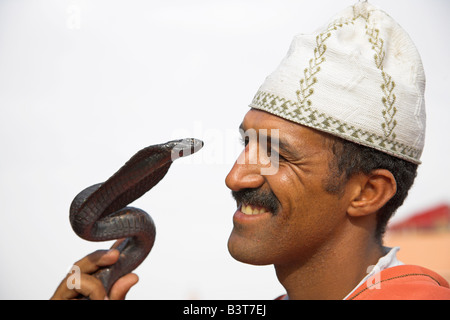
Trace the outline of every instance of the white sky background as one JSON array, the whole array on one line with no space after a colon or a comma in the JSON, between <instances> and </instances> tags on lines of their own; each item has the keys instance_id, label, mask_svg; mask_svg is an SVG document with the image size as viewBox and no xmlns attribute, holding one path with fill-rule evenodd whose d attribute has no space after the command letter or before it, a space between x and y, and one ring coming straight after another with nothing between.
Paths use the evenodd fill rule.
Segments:
<instances>
[{"instance_id":1,"label":"white sky background","mask_svg":"<svg viewBox=\"0 0 450 320\"><path fill-rule=\"evenodd\" d=\"M105 180L138 150L146 146L177 138L193 137L205 140L205 149L190 158L177 160L165 178L154 189L133 204L151 214L157 226L156 243L148 258L137 270L141 280L127 297L133 299L272 299L283 292L272 267L254 267L236 262L229 255L226 246L236 205L223 181L239 152L238 127L254 95L266 76L275 69L286 53L294 34L313 31L356 0L246 0L149 1L87 0L0 0L0 215L0 299L48 299L72 263L96 249L109 247L111 243L91 243L77 237L71 229L68 218L70 204L74 196L85 187ZM448 40L450 4L449 0L371 0L398 21L409 33L421 52L427 76L427 127L426 146L417 180L405 204L397 213L397 221L417 211L450 199L448 160L450 156L448 125L450 115L449 44Z\"/></svg>"}]
</instances>

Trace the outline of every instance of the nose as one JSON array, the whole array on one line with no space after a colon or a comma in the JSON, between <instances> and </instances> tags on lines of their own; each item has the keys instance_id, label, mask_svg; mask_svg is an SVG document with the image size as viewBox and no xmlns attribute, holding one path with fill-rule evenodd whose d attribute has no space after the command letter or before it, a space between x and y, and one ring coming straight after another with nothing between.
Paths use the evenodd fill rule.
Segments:
<instances>
[{"instance_id":1,"label":"nose","mask_svg":"<svg viewBox=\"0 0 450 320\"><path fill-rule=\"evenodd\" d=\"M249 188L252 189L261 187L264 183L265 180L263 175L261 173L261 166L257 164L252 164L244 160L247 152L243 151L228 174L225 180L227 187L233 191L237 191Z\"/></svg>"}]
</instances>

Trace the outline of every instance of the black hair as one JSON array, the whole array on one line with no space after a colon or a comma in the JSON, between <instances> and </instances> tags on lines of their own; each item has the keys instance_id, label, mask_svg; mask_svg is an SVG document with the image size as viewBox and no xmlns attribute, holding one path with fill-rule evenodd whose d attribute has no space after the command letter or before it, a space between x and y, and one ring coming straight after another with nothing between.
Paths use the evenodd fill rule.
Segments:
<instances>
[{"instance_id":1,"label":"black hair","mask_svg":"<svg viewBox=\"0 0 450 320\"><path fill-rule=\"evenodd\" d=\"M336 137L331 137L332 145L332 150L334 157L330 164L331 175L325 184L325 189L329 192L338 194L343 191L343 186L353 174L359 173L368 174L374 170L379 169L385 169L391 172L396 180L397 188L396 194L377 212L377 223L375 232L375 236L378 242L381 243L388 221L403 203L416 177L418 165L413 163L366 146L361 145Z\"/></svg>"}]
</instances>

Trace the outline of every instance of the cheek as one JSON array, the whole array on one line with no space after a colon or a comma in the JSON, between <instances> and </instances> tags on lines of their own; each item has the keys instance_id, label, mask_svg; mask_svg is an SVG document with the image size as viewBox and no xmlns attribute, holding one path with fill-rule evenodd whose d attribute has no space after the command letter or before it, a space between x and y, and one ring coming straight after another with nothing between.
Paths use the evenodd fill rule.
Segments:
<instances>
[{"instance_id":1,"label":"cheek","mask_svg":"<svg viewBox=\"0 0 450 320\"><path fill-rule=\"evenodd\" d=\"M268 177L267 181L271 189L277 197L288 215L299 211L305 213L311 211L322 211L328 207L329 203L335 201L335 196L325 191L323 181L327 176L327 172L313 172L305 170L301 170L295 166L280 167L278 176Z\"/></svg>"},{"instance_id":2,"label":"cheek","mask_svg":"<svg viewBox=\"0 0 450 320\"><path fill-rule=\"evenodd\" d=\"M302 212L305 205L311 200L315 200L314 191L309 197L306 193L310 187L305 187L305 185L292 168L287 166L285 167L279 167L279 173L275 176L267 177L267 182L270 188L277 198L280 204L279 218L286 224L294 223L291 220L299 218L293 215L297 212Z\"/></svg>"},{"instance_id":3,"label":"cheek","mask_svg":"<svg viewBox=\"0 0 450 320\"><path fill-rule=\"evenodd\" d=\"M277 228L280 235L277 241L280 247L286 247L290 246L293 251L304 250L315 247L327 239L332 231L345 215L345 210L343 210L336 196L329 193L324 190L320 179L317 178L308 180L299 178L296 174L294 179L293 176L286 173L279 176L278 184L274 182L272 189L279 200L281 204L281 211L277 219Z\"/></svg>"}]
</instances>

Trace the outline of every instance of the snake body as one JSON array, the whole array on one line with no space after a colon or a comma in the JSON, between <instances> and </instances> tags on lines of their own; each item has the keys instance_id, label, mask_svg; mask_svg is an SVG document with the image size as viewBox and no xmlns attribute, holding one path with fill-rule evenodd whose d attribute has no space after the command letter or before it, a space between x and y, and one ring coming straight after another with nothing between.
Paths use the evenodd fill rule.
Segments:
<instances>
[{"instance_id":1,"label":"snake body","mask_svg":"<svg viewBox=\"0 0 450 320\"><path fill-rule=\"evenodd\" d=\"M199 150L203 145L202 140L188 139L170 141L166 143L150 146L139 151L132 157L113 175L107 181L89 187L80 192L74 199L70 207L70 223L75 233L83 239L91 241L103 241L126 238L117 248L120 252L119 260L112 266L100 269L94 274L101 282L108 293L116 280L135 269L146 258L153 246L156 233L155 225L151 217L145 211L135 208L126 206L139 198L153 187L165 176L174 160L191 154Z\"/></svg>"}]
</instances>

